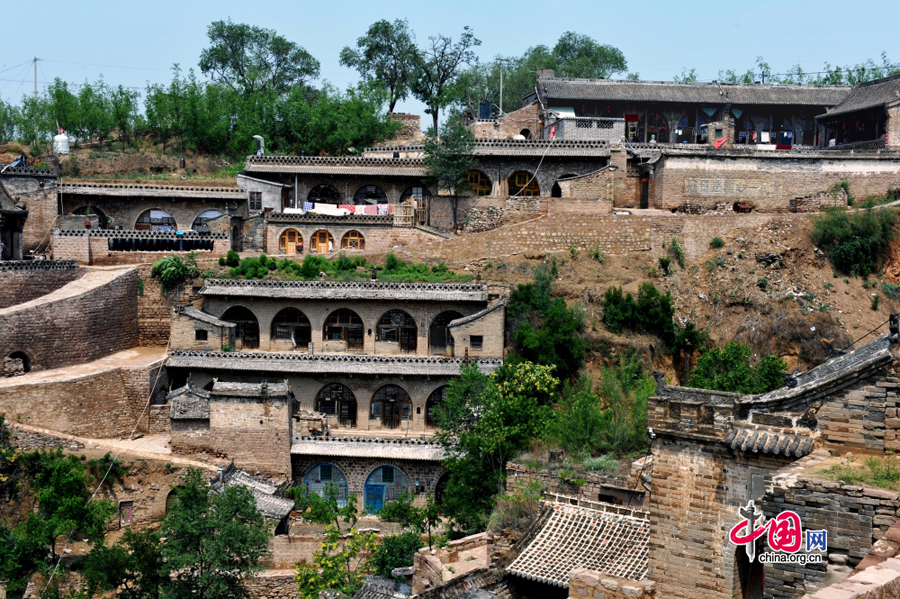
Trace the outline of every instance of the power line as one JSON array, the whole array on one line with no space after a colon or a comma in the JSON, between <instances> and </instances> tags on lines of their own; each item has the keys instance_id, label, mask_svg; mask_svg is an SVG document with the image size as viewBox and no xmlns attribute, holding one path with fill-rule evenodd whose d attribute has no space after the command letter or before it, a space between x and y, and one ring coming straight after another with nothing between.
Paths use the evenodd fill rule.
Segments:
<instances>
[{"instance_id":1,"label":"power line","mask_svg":"<svg viewBox=\"0 0 900 599\"><path fill-rule=\"evenodd\" d=\"M107 65L66 61L47 59L43 59L49 62L78 65L81 66L91 66L105 68L111 68L133 70L165 71L168 71L169 69L160 68L142 67Z\"/></svg>"}]
</instances>

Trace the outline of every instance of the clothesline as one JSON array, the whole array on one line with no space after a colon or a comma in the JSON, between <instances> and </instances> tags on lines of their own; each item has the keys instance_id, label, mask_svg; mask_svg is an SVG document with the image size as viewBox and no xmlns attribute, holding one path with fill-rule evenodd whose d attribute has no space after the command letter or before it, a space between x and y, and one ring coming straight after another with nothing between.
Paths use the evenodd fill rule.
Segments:
<instances>
[{"instance_id":1,"label":"clothesline","mask_svg":"<svg viewBox=\"0 0 900 599\"><path fill-rule=\"evenodd\" d=\"M351 214L364 215L394 215L395 204L378 204L352 205L342 204L335 207L348 210ZM304 202L302 207L306 211L311 211L320 208L327 207L334 208L335 204Z\"/></svg>"}]
</instances>

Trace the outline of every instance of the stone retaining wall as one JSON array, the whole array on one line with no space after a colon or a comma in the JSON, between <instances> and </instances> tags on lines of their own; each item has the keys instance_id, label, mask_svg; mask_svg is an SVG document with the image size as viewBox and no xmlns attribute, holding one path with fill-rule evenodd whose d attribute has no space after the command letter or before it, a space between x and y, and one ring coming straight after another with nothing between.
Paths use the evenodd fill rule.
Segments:
<instances>
[{"instance_id":1,"label":"stone retaining wall","mask_svg":"<svg viewBox=\"0 0 900 599\"><path fill-rule=\"evenodd\" d=\"M649 599L657 597L656 586L652 581L636 581L610 576L604 573L581 568L571 571L569 582L569 599Z\"/></svg>"},{"instance_id":2,"label":"stone retaining wall","mask_svg":"<svg viewBox=\"0 0 900 599\"><path fill-rule=\"evenodd\" d=\"M244 580L250 599L300 599L299 584L294 578L294 572L290 570L263 572L254 577Z\"/></svg>"},{"instance_id":3,"label":"stone retaining wall","mask_svg":"<svg viewBox=\"0 0 900 599\"><path fill-rule=\"evenodd\" d=\"M51 261L30 261L0 262L0 309L30 301L56 290L84 275L84 271L77 268L74 261ZM21 266L13 268L13 263Z\"/></svg>"}]
</instances>

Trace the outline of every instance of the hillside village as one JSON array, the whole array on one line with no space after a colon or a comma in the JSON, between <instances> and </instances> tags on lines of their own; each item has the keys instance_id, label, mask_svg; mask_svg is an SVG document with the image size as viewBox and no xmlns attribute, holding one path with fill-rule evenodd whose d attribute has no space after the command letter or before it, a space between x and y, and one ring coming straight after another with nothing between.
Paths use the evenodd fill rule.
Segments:
<instances>
[{"instance_id":1,"label":"hillside village","mask_svg":"<svg viewBox=\"0 0 900 599\"><path fill-rule=\"evenodd\" d=\"M58 134L50 143L0 145L0 550L0 597L172 597L504 599L841 598L900 596L900 316L900 242L895 233L900 196L900 74L849 85L635 80L573 77L541 68L514 110L461 109L428 136L418 115L389 112L387 134L368 147L336 152L272 151L262 137L240 163L209 154L124 151ZM220 553L202 565L189 559L204 551Z\"/></svg>"}]
</instances>

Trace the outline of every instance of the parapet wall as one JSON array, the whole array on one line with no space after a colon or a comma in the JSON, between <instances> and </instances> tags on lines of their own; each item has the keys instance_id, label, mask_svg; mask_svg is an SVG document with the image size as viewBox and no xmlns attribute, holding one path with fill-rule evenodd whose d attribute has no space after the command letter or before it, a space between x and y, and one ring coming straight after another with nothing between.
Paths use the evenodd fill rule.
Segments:
<instances>
[{"instance_id":1,"label":"parapet wall","mask_svg":"<svg viewBox=\"0 0 900 599\"><path fill-rule=\"evenodd\" d=\"M84 271L76 267L75 261L12 261L0 262L0 309L27 302L52 292L77 279L84 275Z\"/></svg>"},{"instance_id":2,"label":"parapet wall","mask_svg":"<svg viewBox=\"0 0 900 599\"><path fill-rule=\"evenodd\" d=\"M129 265L151 263L175 253L183 258L191 251L195 251L199 254L198 259L214 259L226 255L231 246L231 242L226 233L214 233L204 236L193 234L178 236L174 233L149 232L145 231L75 230L55 230L51 237L52 254L54 259L63 260L75 260L80 265Z\"/></svg>"},{"instance_id":3,"label":"parapet wall","mask_svg":"<svg viewBox=\"0 0 900 599\"><path fill-rule=\"evenodd\" d=\"M6 357L18 351L27 355L27 368L33 370L57 368L84 363L137 345L137 271L132 269L92 270L80 278L42 297L0 310L0 356Z\"/></svg>"}]
</instances>

